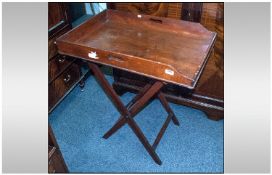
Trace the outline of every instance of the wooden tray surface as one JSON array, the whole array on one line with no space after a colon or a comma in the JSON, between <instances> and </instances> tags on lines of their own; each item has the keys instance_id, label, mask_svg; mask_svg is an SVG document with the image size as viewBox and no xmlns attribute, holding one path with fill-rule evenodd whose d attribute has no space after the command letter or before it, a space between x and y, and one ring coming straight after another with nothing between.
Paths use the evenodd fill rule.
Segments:
<instances>
[{"instance_id":1,"label":"wooden tray surface","mask_svg":"<svg viewBox=\"0 0 272 175\"><path fill-rule=\"evenodd\" d=\"M57 43L58 49L61 54L77 57L94 62L125 70L168 82L180 85L192 89L194 88L212 49L216 37L216 33L207 30L201 24L179 20L157 17L146 15L136 15L131 13L112 10L107 10L97 15L76 28L58 38Z\"/></svg>"}]
</instances>

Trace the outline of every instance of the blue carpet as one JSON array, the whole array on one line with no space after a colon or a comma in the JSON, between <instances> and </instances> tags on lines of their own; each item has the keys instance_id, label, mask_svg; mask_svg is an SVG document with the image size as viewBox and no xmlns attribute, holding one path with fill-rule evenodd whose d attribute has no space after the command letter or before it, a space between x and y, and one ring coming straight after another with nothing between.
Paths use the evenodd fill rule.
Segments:
<instances>
[{"instance_id":1,"label":"blue carpet","mask_svg":"<svg viewBox=\"0 0 272 175\"><path fill-rule=\"evenodd\" d=\"M219 121L213 121L208 119L204 113L198 110L183 106L170 103L171 107L179 120L181 125L178 127L171 122L168 127L156 151L162 161L162 166L156 164L143 147L130 128L126 125L111 137L106 140L102 138L103 134L115 123L119 116L119 114L111 102L92 75L87 80L83 93L78 86L77 86L49 116L49 121L52 127L64 158L70 172L80 173L102 173L129 172L134 173L139 172L156 173L223 173L223 120ZM155 100L135 117L136 122L137 122L149 141L152 143L166 118L167 114L162 107L159 100ZM121 98L124 103L129 102L136 94L126 93ZM108 81L113 82L112 76L107 76Z\"/></svg>"}]
</instances>

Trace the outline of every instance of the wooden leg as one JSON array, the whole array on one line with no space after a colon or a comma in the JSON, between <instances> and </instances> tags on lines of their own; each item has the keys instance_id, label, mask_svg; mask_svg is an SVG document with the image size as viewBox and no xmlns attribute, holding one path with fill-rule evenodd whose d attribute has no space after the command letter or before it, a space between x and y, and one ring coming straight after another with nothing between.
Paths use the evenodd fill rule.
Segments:
<instances>
[{"instance_id":1,"label":"wooden leg","mask_svg":"<svg viewBox=\"0 0 272 175\"><path fill-rule=\"evenodd\" d=\"M127 121L125 117L121 116L111 129L106 132L103 136L104 139L108 139L111 135L118 131L124 124L126 124Z\"/></svg>"},{"instance_id":2,"label":"wooden leg","mask_svg":"<svg viewBox=\"0 0 272 175\"><path fill-rule=\"evenodd\" d=\"M138 101L150 88L151 86L152 85L149 84L145 85L143 89L125 106L130 110L132 108L132 104L133 106L137 100Z\"/></svg>"},{"instance_id":3,"label":"wooden leg","mask_svg":"<svg viewBox=\"0 0 272 175\"><path fill-rule=\"evenodd\" d=\"M169 115L173 115L172 118L173 123L178 126L179 126L179 122L174 113L170 107L166 99L163 94L163 93L160 92L158 95L158 97L162 105L165 109Z\"/></svg>"},{"instance_id":4,"label":"wooden leg","mask_svg":"<svg viewBox=\"0 0 272 175\"><path fill-rule=\"evenodd\" d=\"M101 71L97 65L93 63L88 63L89 67L93 72L95 76L98 80L103 89L106 93L111 99L113 103L116 106L117 110L122 114L120 115L126 116L128 115L128 111L127 110L123 104L119 97L112 87L106 79Z\"/></svg>"},{"instance_id":5,"label":"wooden leg","mask_svg":"<svg viewBox=\"0 0 272 175\"><path fill-rule=\"evenodd\" d=\"M128 123L131 128L141 142L144 146L145 148L153 159L157 164L161 165L162 163L160 159L153 148L152 147L149 143L148 141L141 130L136 123L130 116L128 119Z\"/></svg>"},{"instance_id":6,"label":"wooden leg","mask_svg":"<svg viewBox=\"0 0 272 175\"><path fill-rule=\"evenodd\" d=\"M172 114L169 114L166 120L158 134L152 146L154 150L155 148L156 150L156 148L160 141L163 135L167 128L167 127L169 124L173 116Z\"/></svg>"},{"instance_id":7,"label":"wooden leg","mask_svg":"<svg viewBox=\"0 0 272 175\"><path fill-rule=\"evenodd\" d=\"M128 110L129 110L130 116L133 117L137 114L140 110L148 101L151 98L163 87L163 83L159 82L157 82L152 85L152 86L149 85L145 87L143 91L138 94L129 104L131 104ZM108 138L126 123L126 120L122 118L124 118L125 117L121 115L119 119L111 129L104 134L103 138L107 139Z\"/></svg>"},{"instance_id":8,"label":"wooden leg","mask_svg":"<svg viewBox=\"0 0 272 175\"><path fill-rule=\"evenodd\" d=\"M120 129L126 122L126 119L121 115L118 120L111 129L106 132L103 137L103 138L107 139L108 138L114 133ZM142 91L138 93L126 106L127 109L130 110L132 108L136 101L140 99L143 95L151 86L152 85L148 84L141 90Z\"/></svg>"},{"instance_id":9,"label":"wooden leg","mask_svg":"<svg viewBox=\"0 0 272 175\"><path fill-rule=\"evenodd\" d=\"M174 115L173 111L172 111L164 97L160 92L160 90L164 85L161 81L156 81L152 86L148 85L129 103L125 107L124 105L119 97L102 73L97 65L89 62L89 66L100 83L100 84L106 93L111 99L114 104L121 115L118 121L104 136L104 138L108 138L110 136L114 133L125 124L128 123L128 124L145 148L152 158L157 164L161 165L162 163L160 159L156 153L155 150L169 123L172 118L173 122L178 124L178 120L173 119ZM152 97L156 95L157 93L163 105L169 114L154 143L152 147L141 130L136 123L133 118Z\"/></svg>"}]
</instances>

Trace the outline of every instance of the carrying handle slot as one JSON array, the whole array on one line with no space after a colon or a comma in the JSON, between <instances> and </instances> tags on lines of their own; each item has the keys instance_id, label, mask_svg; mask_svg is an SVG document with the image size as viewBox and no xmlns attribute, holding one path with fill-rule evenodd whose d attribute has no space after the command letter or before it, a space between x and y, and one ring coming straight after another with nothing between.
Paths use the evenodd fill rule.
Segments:
<instances>
[{"instance_id":1,"label":"carrying handle slot","mask_svg":"<svg viewBox=\"0 0 272 175\"><path fill-rule=\"evenodd\" d=\"M124 62L124 60L122 58L110 55L108 56L108 60L113 61Z\"/></svg>"},{"instance_id":2,"label":"carrying handle slot","mask_svg":"<svg viewBox=\"0 0 272 175\"><path fill-rule=\"evenodd\" d=\"M153 22L160 23L162 24L164 22L160 19L150 18L148 19Z\"/></svg>"}]
</instances>

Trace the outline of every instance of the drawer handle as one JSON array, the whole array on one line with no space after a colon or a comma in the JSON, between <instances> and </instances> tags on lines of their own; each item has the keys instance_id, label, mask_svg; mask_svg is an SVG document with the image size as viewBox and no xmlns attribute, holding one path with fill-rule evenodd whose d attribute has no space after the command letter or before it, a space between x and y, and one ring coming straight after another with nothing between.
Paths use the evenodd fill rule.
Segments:
<instances>
[{"instance_id":1,"label":"drawer handle","mask_svg":"<svg viewBox=\"0 0 272 175\"><path fill-rule=\"evenodd\" d=\"M59 64L60 63L63 63L65 61L65 57L62 57L58 59Z\"/></svg>"},{"instance_id":2,"label":"drawer handle","mask_svg":"<svg viewBox=\"0 0 272 175\"><path fill-rule=\"evenodd\" d=\"M110 55L108 56L108 60L113 61L123 62L125 61L121 58Z\"/></svg>"},{"instance_id":3,"label":"drawer handle","mask_svg":"<svg viewBox=\"0 0 272 175\"><path fill-rule=\"evenodd\" d=\"M63 79L65 83L69 82L71 78L71 75L69 73L66 77L66 78Z\"/></svg>"}]
</instances>

